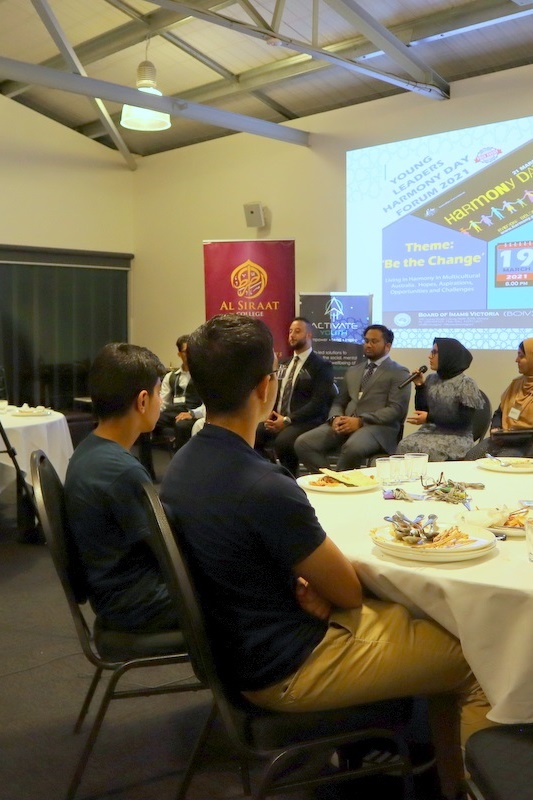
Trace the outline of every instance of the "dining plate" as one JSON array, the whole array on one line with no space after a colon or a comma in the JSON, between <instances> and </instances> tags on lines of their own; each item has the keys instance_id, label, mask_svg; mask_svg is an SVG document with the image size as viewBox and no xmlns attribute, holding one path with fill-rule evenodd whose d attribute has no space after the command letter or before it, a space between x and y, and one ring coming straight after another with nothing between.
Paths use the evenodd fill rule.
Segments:
<instances>
[{"instance_id":1,"label":"dining plate","mask_svg":"<svg viewBox=\"0 0 533 800\"><path fill-rule=\"evenodd\" d=\"M510 464L510 466L502 466L498 461L487 458L478 459L475 464L482 469L504 473L533 473L533 458L506 457L501 459Z\"/></svg>"},{"instance_id":2,"label":"dining plate","mask_svg":"<svg viewBox=\"0 0 533 800\"><path fill-rule=\"evenodd\" d=\"M396 539L389 524L373 530L370 535L374 543L385 554L404 559L436 563L442 563L467 560L481 557L495 548L496 544L496 539L493 533L487 529L471 525L461 525L461 531L467 534L473 540L467 544L438 549L429 548L406 544Z\"/></svg>"},{"instance_id":3,"label":"dining plate","mask_svg":"<svg viewBox=\"0 0 533 800\"><path fill-rule=\"evenodd\" d=\"M512 510L506 506L498 508L482 508L469 512L460 512L456 515L455 520L456 524L470 524L486 528L496 534L504 533L509 538L523 538L525 535L525 530L523 526L512 527L503 525Z\"/></svg>"},{"instance_id":4,"label":"dining plate","mask_svg":"<svg viewBox=\"0 0 533 800\"><path fill-rule=\"evenodd\" d=\"M23 416L28 417L47 416L51 415L52 411L48 409L27 408L29 409L17 409L12 412L12 416Z\"/></svg>"},{"instance_id":5,"label":"dining plate","mask_svg":"<svg viewBox=\"0 0 533 800\"><path fill-rule=\"evenodd\" d=\"M350 493L356 493L372 491L382 488L377 483L361 486L351 486L340 484L330 484L322 486L312 485L312 482L324 477L324 474L313 474L302 476L297 479L297 483L305 490L327 493L337 493L341 494Z\"/></svg>"}]
</instances>

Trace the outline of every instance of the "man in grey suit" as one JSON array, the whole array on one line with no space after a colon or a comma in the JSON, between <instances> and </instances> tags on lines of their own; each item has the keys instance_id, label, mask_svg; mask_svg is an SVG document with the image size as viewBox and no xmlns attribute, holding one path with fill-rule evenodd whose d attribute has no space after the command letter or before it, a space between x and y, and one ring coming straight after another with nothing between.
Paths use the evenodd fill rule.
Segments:
<instances>
[{"instance_id":1,"label":"man in grey suit","mask_svg":"<svg viewBox=\"0 0 533 800\"><path fill-rule=\"evenodd\" d=\"M331 408L327 422L299 436L294 445L299 459L310 471L316 471L329 464L329 454L339 452L337 467L338 471L360 467L365 460L382 451L389 453L395 452L400 431L408 410L411 389L409 384L400 389L399 385L410 376L408 369L393 361L389 356L394 337L393 331L382 325L371 324L364 331L364 352L366 360L346 371L341 389Z\"/></svg>"}]
</instances>

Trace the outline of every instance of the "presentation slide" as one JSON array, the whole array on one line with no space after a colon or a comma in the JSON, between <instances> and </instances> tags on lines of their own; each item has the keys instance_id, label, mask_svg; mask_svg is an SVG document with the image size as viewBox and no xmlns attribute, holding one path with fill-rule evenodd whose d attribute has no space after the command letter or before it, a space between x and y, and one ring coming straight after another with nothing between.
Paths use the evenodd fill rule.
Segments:
<instances>
[{"instance_id":1,"label":"presentation slide","mask_svg":"<svg viewBox=\"0 0 533 800\"><path fill-rule=\"evenodd\" d=\"M347 291L373 295L373 319L394 329L396 347L413 348L428 347L435 336L454 336L471 349L515 349L521 340L533 335L533 117L526 117L347 152Z\"/></svg>"}]
</instances>

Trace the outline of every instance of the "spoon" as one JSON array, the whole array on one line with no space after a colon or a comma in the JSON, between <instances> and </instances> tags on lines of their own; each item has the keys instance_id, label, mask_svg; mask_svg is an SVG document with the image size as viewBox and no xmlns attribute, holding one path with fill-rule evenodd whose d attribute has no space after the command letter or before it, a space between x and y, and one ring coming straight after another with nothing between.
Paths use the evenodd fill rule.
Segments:
<instances>
[{"instance_id":1,"label":"spoon","mask_svg":"<svg viewBox=\"0 0 533 800\"><path fill-rule=\"evenodd\" d=\"M436 519L437 519L437 515L435 514L429 514L427 518L427 521L423 527L422 525L422 530L429 526L433 526Z\"/></svg>"},{"instance_id":2,"label":"spoon","mask_svg":"<svg viewBox=\"0 0 533 800\"><path fill-rule=\"evenodd\" d=\"M489 459L497 461L502 467L509 467L511 466L510 462L504 460L500 458L494 456L489 453L485 454Z\"/></svg>"}]
</instances>

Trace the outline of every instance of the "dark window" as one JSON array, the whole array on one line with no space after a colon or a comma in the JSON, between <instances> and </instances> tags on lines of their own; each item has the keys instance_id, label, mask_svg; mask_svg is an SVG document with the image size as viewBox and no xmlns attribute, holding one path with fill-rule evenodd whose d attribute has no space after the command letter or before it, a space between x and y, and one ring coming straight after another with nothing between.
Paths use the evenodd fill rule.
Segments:
<instances>
[{"instance_id":1,"label":"dark window","mask_svg":"<svg viewBox=\"0 0 533 800\"><path fill-rule=\"evenodd\" d=\"M41 404L58 409L72 409L74 396L87 396L87 374L90 363L98 349L109 341L128 341L128 271L132 256L127 254L99 253L0 246L0 363L5 369L9 402L19 405L25 402L31 405Z\"/></svg>"}]
</instances>

